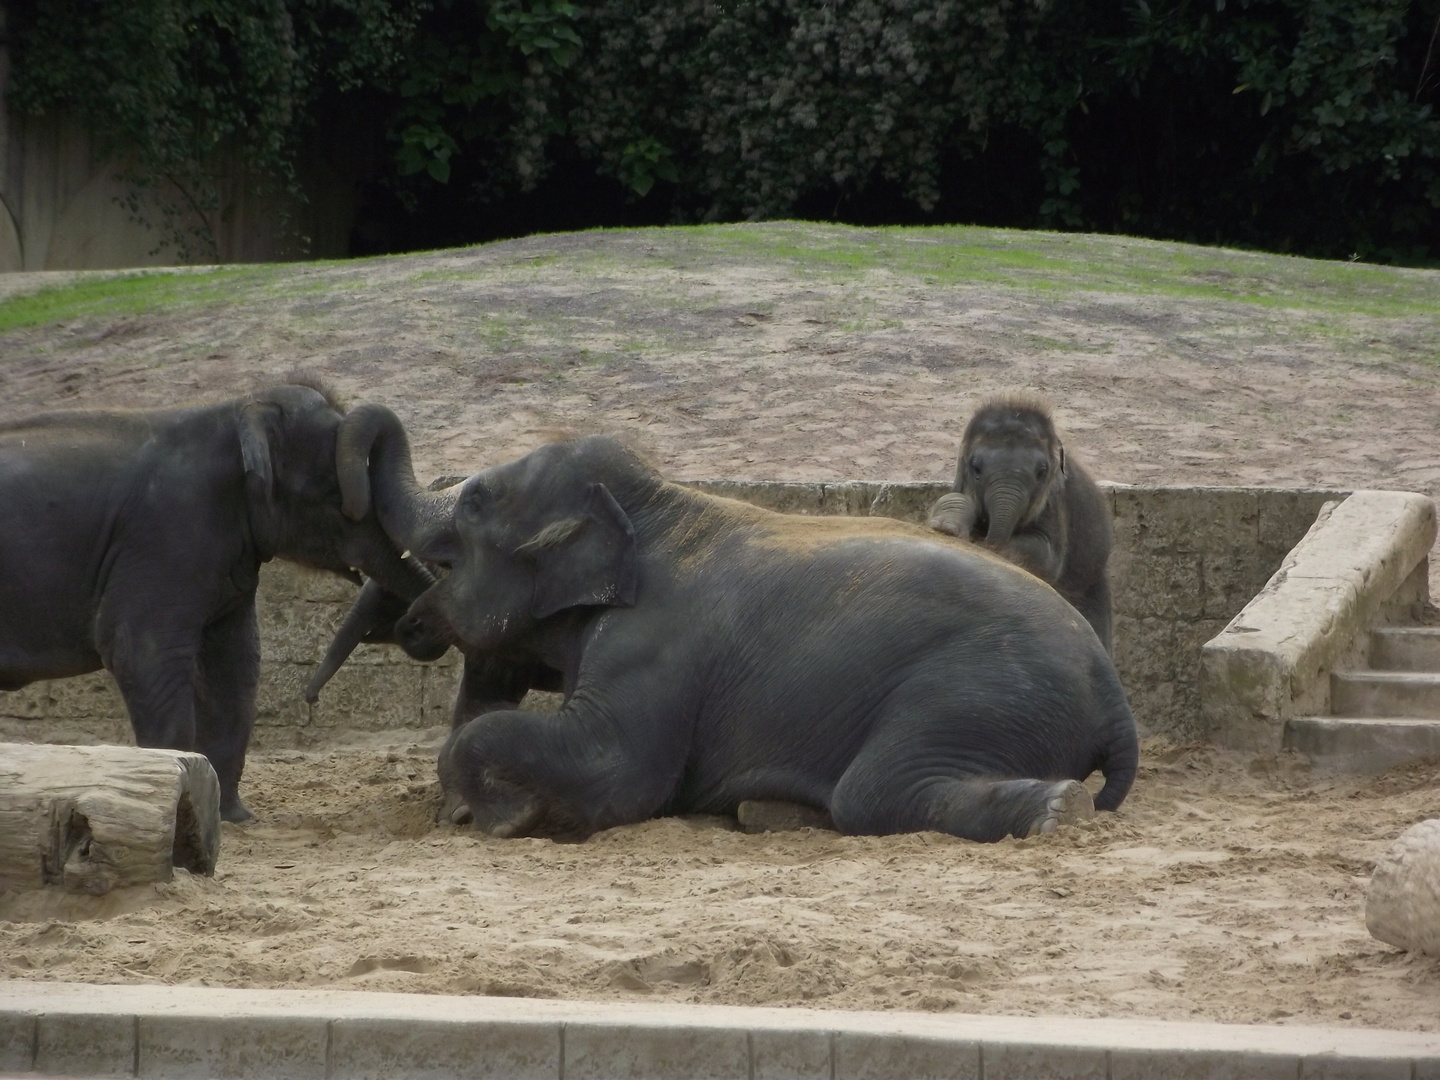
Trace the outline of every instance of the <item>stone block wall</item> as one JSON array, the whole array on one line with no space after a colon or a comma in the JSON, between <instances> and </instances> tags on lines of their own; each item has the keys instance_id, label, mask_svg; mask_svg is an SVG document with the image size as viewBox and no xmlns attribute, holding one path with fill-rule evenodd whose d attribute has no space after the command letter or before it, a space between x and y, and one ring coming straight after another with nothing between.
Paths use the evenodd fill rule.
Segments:
<instances>
[{"instance_id":1,"label":"stone block wall","mask_svg":"<svg viewBox=\"0 0 1440 1080\"><path fill-rule=\"evenodd\" d=\"M1113 599L1115 664L1142 730L1186 741L1202 736L1199 687L1201 649L1258 593L1289 551L1303 537L1325 501L1346 496L1342 491L1307 489L1190 487L1154 488L1101 483L1110 504L1115 537L1110 566ZM787 512L814 514L880 514L917 522L925 522L930 504L948 489L948 484L860 482L826 484L724 481L695 483L696 488Z\"/></svg>"},{"instance_id":2,"label":"stone block wall","mask_svg":"<svg viewBox=\"0 0 1440 1080\"><path fill-rule=\"evenodd\" d=\"M1143 729L1186 741L1201 736L1199 681L1201 648L1257 593L1310 526L1324 501L1345 495L1336 491L1251 488L1148 488L1103 484L1112 509L1116 542L1110 565L1114 595L1116 664L1136 715ZM263 660L254 745L262 747L317 745L341 738L347 732L433 729L447 725L459 666L455 652L433 665L417 664L392 647L361 645L312 707L301 692L356 592L348 582L276 562L262 568L259 605ZM107 673L36 684L14 693L0 693L0 739L64 742L130 742L126 711ZM821 483L717 481L693 484L703 490L792 513L878 515L922 522L931 503L947 489L944 484L867 482Z\"/></svg>"}]
</instances>

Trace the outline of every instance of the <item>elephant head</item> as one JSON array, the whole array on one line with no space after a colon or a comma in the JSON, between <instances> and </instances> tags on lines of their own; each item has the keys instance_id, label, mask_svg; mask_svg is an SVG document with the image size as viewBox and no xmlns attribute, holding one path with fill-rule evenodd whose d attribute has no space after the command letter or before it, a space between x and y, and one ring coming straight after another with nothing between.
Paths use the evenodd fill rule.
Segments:
<instances>
[{"instance_id":1,"label":"elephant head","mask_svg":"<svg viewBox=\"0 0 1440 1080\"><path fill-rule=\"evenodd\" d=\"M648 467L611 439L591 438L549 444L517 461L478 473L457 487L440 493L422 492L408 471L408 448L401 449L402 431L394 442L393 465L376 473L376 500L389 534L423 558L450 571L419 599L396 627L396 635L422 641L446 636L467 650L495 648L555 614L578 607L633 605L637 584L637 545L634 526L621 500L643 503L649 490L662 483Z\"/></svg>"},{"instance_id":2,"label":"elephant head","mask_svg":"<svg viewBox=\"0 0 1440 1080\"><path fill-rule=\"evenodd\" d=\"M431 583L413 562L405 560L373 512L345 488L357 423L364 420L364 406L346 415L333 396L318 387L296 383L275 387L237 402L237 424L251 530L263 557L277 556L359 581L360 572L397 594L415 596ZM358 484L351 478L351 488L369 485L363 473Z\"/></svg>"},{"instance_id":3,"label":"elephant head","mask_svg":"<svg viewBox=\"0 0 1440 1080\"><path fill-rule=\"evenodd\" d=\"M987 403L975 413L965 431L954 487L959 496L953 515L993 546L1004 545L1015 532L1034 519L1065 480L1065 453L1044 404L1027 399L1009 398Z\"/></svg>"}]
</instances>

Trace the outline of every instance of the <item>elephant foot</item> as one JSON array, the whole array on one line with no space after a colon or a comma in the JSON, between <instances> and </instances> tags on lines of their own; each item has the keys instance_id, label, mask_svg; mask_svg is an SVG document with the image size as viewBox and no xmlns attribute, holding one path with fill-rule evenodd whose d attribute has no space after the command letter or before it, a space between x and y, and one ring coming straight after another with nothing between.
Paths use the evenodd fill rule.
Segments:
<instances>
[{"instance_id":1,"label":"elephant foot","mask_svg":"<svg viewBox=\"0 0 1440 1080\"><path fill-rule=\"evenodd\" d=\"M1055 783L1046 794L1046 810L1032 825L1028 836L1053 832L1058 826L1092 818L1096 815L1093 800L1087 789L1076 780Z\"/></svg>"},{"instance_id":2,"label":"elephant foot","mask_svg":"<svg viewBox=\"0 0 1440 1080\"><path fill-rule=\"evenodd\" d=\"M223 801L220 810L220 817L222 821L240 824L254 819L254 815L237 795L233 800Z\"/></svg>"},{"instance_id":3,"label":"elephant foot","mask_svg":"<svg viewBox=\"0 0 1440 1080\"><path fill-rule=\"evenodd\" d=\"M442 805L436 816L437 824L469 825L473 822L474 816L464 798L458 794L447 791Z\"/></svg>"}]
</instances>

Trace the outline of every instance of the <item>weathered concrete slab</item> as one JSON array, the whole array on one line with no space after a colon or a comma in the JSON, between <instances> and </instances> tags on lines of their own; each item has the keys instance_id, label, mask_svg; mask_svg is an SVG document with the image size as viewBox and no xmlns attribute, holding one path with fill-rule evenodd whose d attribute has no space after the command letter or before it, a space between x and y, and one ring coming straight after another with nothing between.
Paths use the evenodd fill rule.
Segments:
<instances>
[{"instance_id":1,"label":"weathered concrete slab","mask_svg":"<svg viewBox=\"0 0 1440 1080\"><path fill-rule=\"evenodd\" d=\"M1428 718L1440 717L1440 673L1400 671L1364 671L1331 672L1330 683L1331 709L1334 715L1346 717L1395 717Z\"/></svg>"},{"instance_id":2,"label":"weathered concrete slab","mask_svg":"<svg viewBox=\"0 0 1440 1080\"><path fill-rule=\"evenodd\" d=\"M1428 497L1402 492L1361 491L1336 504L1328 504L1261 591L1202 649L1201 688L1205 734L1222 744L1239 748L1273 751L1281 746L1285 721L1297 715L1330 713L1330 671L1359 659L1369 642L1365 634L1374 624L1415 615L1428 597L1428 553L1436 535L1435 509Z\"/></svg>"},{"instance_id":3,"label":"weathered concrete slab","mask_svg":"<svg viewBox=\"0 0 1440 1080\"><path fill-rule=\"evenodd\" d=\"M1428 1077L1440 1076L1440 1033L1333 1027L1276 1027L1057 1017L1021 1017L671 1005L654 1006L314 990L249 991L177 986L101 986L14 981L0 983L0 1062L49 1075L242 1076L253 1078L310 1075L377 1077L444 1075L578 1077L813 1077L853 1080L864 1077L1147 1077L1154 1078L1375 1076Z\"/></svg>"},{"instance_id":4,"label":"weathered concrete slab","mask_svg":"<svg viewBox=\"0 0 1440 1080\"><path fill-rule=\"evenodd\" d=\"M1319 771L1361 774L1376 774L1403 763L1440 756L1440 719L1361 717L1297 717L1286 720L1282 748L1307 754Z\"/></svg>"},{"instance_id":5,"label":"weathered concrete slab","mask_svg":"<svg viewBox=\"0 0 1440 1080\"><path fill-rule=\"evenodd\" d=\"M1393 670L1419 672L1440 672L1440 627L1432 626L1415 627L1387 627L1372 631L1369 658L1369 667L1376 670Z\"/></svg>"}]
</instances>

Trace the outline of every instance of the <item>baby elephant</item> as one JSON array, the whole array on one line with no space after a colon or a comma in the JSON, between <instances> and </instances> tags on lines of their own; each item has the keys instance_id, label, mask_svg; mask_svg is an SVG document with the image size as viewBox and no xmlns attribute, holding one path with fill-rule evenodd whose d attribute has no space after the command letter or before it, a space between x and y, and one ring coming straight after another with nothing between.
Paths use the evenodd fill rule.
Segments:
<instances>
[{"instance_id":1,"label":"baby elephant","mask_svg":"<svg viewBox=\"0 0 1440 1080\"><path fill-rule=\"evenodd\" d=\"M1111 602L1107 564L1113 540L1109 512L1095 482L1063 448L1045 402L1027 397L1005 397L984 402L965 429L953 491L938 499L931 511L930 527L953 536L979 541L1049 583L1085 617L1108 652L1112 653Z\"/></svg>"}]
</instances>

